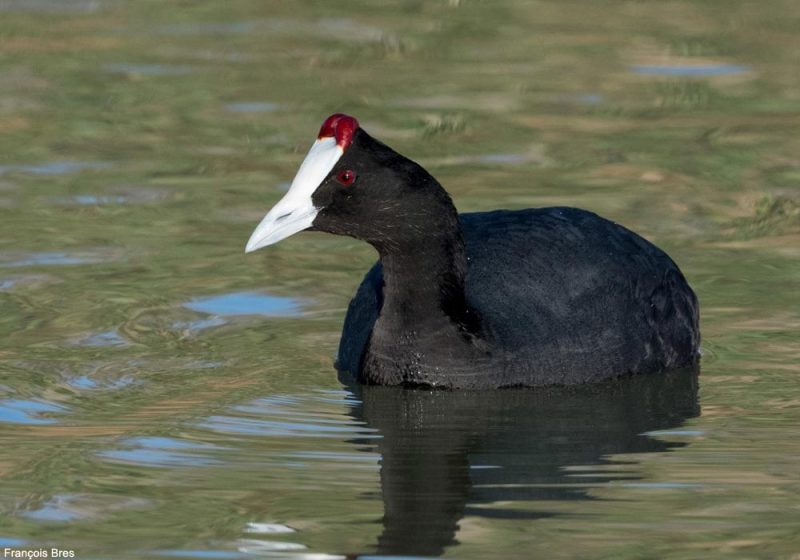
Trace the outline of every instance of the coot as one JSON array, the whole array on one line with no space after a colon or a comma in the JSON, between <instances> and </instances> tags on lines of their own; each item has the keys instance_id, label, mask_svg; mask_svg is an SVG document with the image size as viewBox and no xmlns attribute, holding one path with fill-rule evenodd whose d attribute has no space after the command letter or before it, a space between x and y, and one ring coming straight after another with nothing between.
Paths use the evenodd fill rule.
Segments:
<instances>
[{"instance_id":1,"label":"coot","mask_svg":"<svg viewBox=\"0 0 800 560\"><path fill-rule=\"evenodd\" d=\"M447 192L424 168L371 137L351 115L335 114L326 120L285 196L267 213L246 244L247 253L272 244L302 230L324 231L367 241L378 251L380 261L368 272L348 308L336 366L368 384L478 389L514 386L568 385L599 381L625 375L651 373L695 365L699 356L698 300L677 266L665 253L630 230L586 210L563 207L458 214Z\"/></svg>"}]
</instances>

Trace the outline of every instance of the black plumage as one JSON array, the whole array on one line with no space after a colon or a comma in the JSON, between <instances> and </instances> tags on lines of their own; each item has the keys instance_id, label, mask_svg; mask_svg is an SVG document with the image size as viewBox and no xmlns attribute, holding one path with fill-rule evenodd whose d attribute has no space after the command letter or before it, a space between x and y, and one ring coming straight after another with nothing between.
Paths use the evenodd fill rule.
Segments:
<instances>
[{"instance_id":1,"label":"black plumage","mask_svg":"<svg viewBox=\"0 0 800 560\"><path fill-rule=\"evenodd\" d=\"M460 371L450 369L416 382L454 387L534 386L591 382L628 374L655 372L695 364L699 343L698 302L677 266L664 252L628 229L587 211L574 208L545 208L461 214L458 222L464 239L467 265L464 286L466 305L479 319L486 354ZM369 339L383 303L383 272L380 260L368 273L349 306L339 349L338 368L358 375L363 382L382 383L388 381L383 372L364 371L361 364L369 349ZM396 283L415 286L419 268L437 264L428 260L424 246L409 259L406 278L398 278ZM433 359L444 353L433 338L420 344ZM414 384L419 371L396 372L392 381ZM432 312L418 318L417 330L424 331Z\"/></svg>"}]
</instances>

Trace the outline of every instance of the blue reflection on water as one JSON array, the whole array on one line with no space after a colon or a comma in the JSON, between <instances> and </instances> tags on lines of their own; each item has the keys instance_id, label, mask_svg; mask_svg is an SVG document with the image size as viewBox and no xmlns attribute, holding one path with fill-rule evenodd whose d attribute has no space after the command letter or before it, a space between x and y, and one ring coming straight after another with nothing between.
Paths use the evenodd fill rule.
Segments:
<instances>
[{"instance_id":1,"label":"blue reflection on water","mask_svg":"<svg viewBox=\"0 0 800 560\"><path fill-rule=\"evenodd\" d=\"M69 385L77 389L83 390L104 389L108 389L113 390L123 388L131 385L136 381L131 377L129 375L113 381L98 381L87 375L83 375L70 379L68 382Z\"/></svg>"},{"instance_id":2,"label":"blue reflection on water","mask_svg":"<svg viewBox=\"0 0 800 560\"><path fill-rule=\"evenodd\" d=\"M6 173L17 172L41 175L60 175L88 170L108 169L112 165L106 162L86 161L55 161L41 164L31 165L0 165L0 177Z\"/></svg>"},{"instance_id":3,"label":"blue reflection on water","mask_svg":"<svg viewBox=\"0 0 800 560\"><path fill-rule=\"evenodd\" d=\"M326 404L330 403L337 404L347 403L349 399L343 398L334 401L328 397L322 397L302 395L273 395L232 407L229 415L211 415L197 425L203 428L222 433L268 437L282 437L341 438L356 434L363 439L376 439L382 437L377 430L349 417L331 416L320 411L316 414L309 414L307 406L315 406L314 402Z\"/></svg>"},{"instance_id":4,"label":"blue reflection on water","mask_svg":"<svg viewBox=\"0 0 800 560\"><path fill-rule=\"evenodd\" d=\"M210 318L193 321L178 321L173 324L173 328L178 330L199 331L228 324L227 321L220 317L210 317Z\"/></svg>"},{"instance_id":5,"label":"blue reflection on water","mask_svg":"<svg viewBox=\"0 0 800 560\"><path fill-rule=\"evenodd\" d=\"M678 429L674 430L658 430L645 432L643 435L654 437L665 436L674 436L697 437L703 436L705 432L701 430L683 430Z\"/></svg>"},{"instance_id":6,"label":"blue reflection on water","mask_svg":"<svg viewBox=\"0 0 800 560\"><path fill-rule=\"evenodd\" d=\"M143 498L125 497L109 494L54 494L36 509L20 512L22 517L42 522L69 522L91 518L122 509L146 507L149 502Z\"/></svg>"},{"instance_id":7,"label":"blue reflection on water","mask_svg":"<svg viewBox=\"0 0 800 560\"><path fill-rule=\"evenodd\" d=\"M488 154L476 156L476 161L480 163L489 164L495 164L516 165L525 163L529 158L524 154L504 153L497 153L495 154Z\"/></svg>"},{"instance_id":8,"label":"blue reflection on water","mask_svg":"<svg viewBox=\"0 0 800 560\"><path fill-rule=\"evenodd\" d=\"M113 330L91 334L85 337L79 339L74 343L78 346L95 347L118 347L129 346L129 342L117 332Z\"/></svg>"},{"instance_id":9,"label":"blue reflection on water","mask_svg":"<svg viewBox=\"0 0 800 560\"><path fill-rule=\"evenodd\" d=\"M359 555L357 560L433 560L434 557L408 556L400 555L393 555L389 556L383 555Z\"/></svg>"},{"instance_id":10,"label":"blue reflection on water","mask_svg":"<svg viewBox=\"0 0 800 560\"><path fill-rule=\"evenodd\" d=\"M72 0L68 1L60 0L3 0L0 4L0 12L23 12L38 13L61 14L86 14L95 12L107 6L107 4L99 0Z\"/></svg>"},{"instance_id":11,"label":"blue reflection on water","mask_svg":"<svg viewBox=\"0 0 800 560\"><path fill-rule=\"evenodd\" d=\"M227 22L187 23L175 24L160 26L155 31L165 34L184 35L211 34L238 33L247 33L255 30L259 22L251 21L241 21L239 22Z\"/></svg>"},{"instance_id":12,"label":"blue reflection on water","mask_svg":"<svg viewBox=\"0 0 800 560\"><path fill-rule=\"evenodd\" d=\"M272 112L281 108L279 104L267 102L237 102L235 103L229 103L225 105L226 109L232 112L246 113L255 112Z\"/></svg>"},{"instance_id":13,"label":"blue reflection on water","mask_svg":"<svg viewBox=\"0 0 800 560\"><path fill-rule=\"evenodd\" d=\"M0 400L0 422L20 424L51 424L56 422L56 419L38 416L42 413L46 413L61 412L65 411L65 407L52 403L39 400L11 399Z\"/></svg>"},{"instance_id":14,"label":"blue reflection on water","mask_svg":"<svg viewBox=\"0 0 800 560\"><path fill-rule=\"evenodd\" d=\"M121 204L127 202L127 198L123 196L99 195L77 195L71 198L76 203L82 205L91 205L114 204Z\"/></svg>"},{"instance_id":15,"label":"blue reflection on water","mask_svg":"<svg viewBox=\"0 0 800 560\"><path fill-rule=\"evenodd\" d=\"M594 93L589 93L585 94L580 94L575 96L575 100L581 103L595 105L603 103L605 99L602 94Z\"/></svg>"},{"instance_id":16,"label":"blue reflection on water","mask_svg":"<svg viewBox=\"0 0 800 560\"><path fill-rule=\"evenodd\" d=\"M69 384L74 387L81 389L92 389L98 386L97 382L88 376L84 375L85 376L80 376L69 381Z\"/></svg>"},{"instance_id":17,"label":"blue reflection on water","mask_svg":"<svg viewBox=\"0 0 800 560\"><path fill-rule=\"evenodd\" d=\"M78 512L70 509L71 501L68 497L60 496L55 496L38 509L23 513L24 517L40 521L61 522L74 521L82 517Z\"/></svg>"},{"instance_id":18,"label":"blue reflection on water","mask_svg":"<svg viewBox=\"0 0 800 560\"><path fill-rule=\"evenodd\" d=\"M210 559L247 558L252 558L252 555L233 551L177 549L175 550L159 550L153 551L153 555L178 558L206 558Z\"/></svg>"},{"instance_id":19,"label":"blue reflection on water","mask_svg":"<svg viewBox=\"0 0 800 560\"><path fill-rule=\"evenodd\" d=\"M138 437L125 440L122 445L128 449L104 451L98 452L99 456L114 461L156 467L189 466L208 466L220 462L206 455L209 452L224 449L217 446L205 443L184 441L165 437Z\"/></svg>"},{"instance_id":20,"label":"blue reflection on water","mask_svg":"<svg viewBox=\"0 0 800 560\"><path fill-rule=\"evenodd\" d=\"M725 64L709 64L707 65L633 65L629 67L632 72L643 75L673 76L682 77L708 77L741 74L752 70L748 67L743 65Z\"/></svg>"},{"instance_id":21,"label":"blue reflection on water","mask_svg":"<svg viewBox=\"0 0 800 560\"><path fill-rule=\"evenodd\" d=\"M31 253L24 255L17 259L4 262L0 261L0 268L12 268L30 266L56 266L81 264L97 262L96 258L85 256L70 255L65 253L56 252L48 253ZM0 255L0 259L2 259L3 255Z\"/></svg>"},{"instance_id":22,"label":"blue reflection on water","mask_svg":"<svg viewBox=\"0 0 800 560\"><path fill-rule=\"evenodd\" d=\"M103 68L106 72L113 73L130 74L148 76L166 76L185 75L193 72L194 68L187 65L153 64L112 63L104 65Z\"/></svg>"},{"instance_id":23,"label":"blue reflection on water","mask_svg":"<svg viewBox=\"0 0 800 560\"><path fill-rule=\"evenodd\" d=\"M214 315L229 316L253 315L276 316L295 316L300 314L301 305L299 301L289 298L274 296L256 292L238 292L192 299L193 300L183 305L191 310Z\"/></svg>"},{"instance_id":24,"label":"blue reflection on water","mask_svg":"<svg viewBox=\"0 0 800 560\"><path fill-rule=\"evenodd\" d=\"M655 489L686 489L703 488L704 484L694 483L664 482L638 482L634 483L620 483L617 485L630 488Z\"/></svg>"}]
</instances>

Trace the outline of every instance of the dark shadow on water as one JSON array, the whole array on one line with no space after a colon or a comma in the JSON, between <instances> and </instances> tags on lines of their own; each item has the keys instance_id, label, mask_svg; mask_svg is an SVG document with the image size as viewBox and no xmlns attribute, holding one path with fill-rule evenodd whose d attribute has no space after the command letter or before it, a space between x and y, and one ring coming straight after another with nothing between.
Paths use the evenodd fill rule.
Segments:
<instances>
[{"instance_id":1,"label":"dark shadow on water","mask_svg":"<svg viewBox=\"0 0 800 560\"><path fill-rule=\"evenodd\" d=\"M384 508L383 531L377 542L378 555L440 556L446 547L456 544L459 522L465 516L531 520L558 515L537 502L559 500L591 500L589 489L616 480L637 480L636 469L610 459L610 455L667 451L687 444L660 440L654 432L677 428L700 413L697 395L697 372L683 371L662 375L640 376L595 386L566 388L497 390L478 393L415 390L389 387L356 386L342 379L360 400L350 414L377 430L384 437L358 443L377 445L381 458L381 480Z\"/></svg>"}]
</instances>

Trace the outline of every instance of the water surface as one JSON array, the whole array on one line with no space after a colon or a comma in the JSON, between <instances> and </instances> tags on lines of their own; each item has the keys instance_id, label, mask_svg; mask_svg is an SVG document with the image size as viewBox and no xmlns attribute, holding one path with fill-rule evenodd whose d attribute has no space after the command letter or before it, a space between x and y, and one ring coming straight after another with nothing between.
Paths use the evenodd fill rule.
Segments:
<instances>
[{"instance_id":1,"label":"water surface","mask_svg":"<svg viewBox=\"0 0 800 560\"><path fill-rule=\"evenodd\" d=\"M77 558L372 558L376 557L523 558L793 558L800 550L800 438L800 136L799 9L794 1L738 2L417 2L157 3L126 0L0 0L0 547L73 549ZM339 381L332 365L348 300L375 257L373 249L350 239L308 232L249 256L242 249L255 224L284 191L325 116L338 110L353 113L372 134L431 169L462 211L566 205L588 208L633 229L665 248L681 267L702 301L703 370L583 389L467 394L351 387Z\"/></svg>"}]
</instances>

